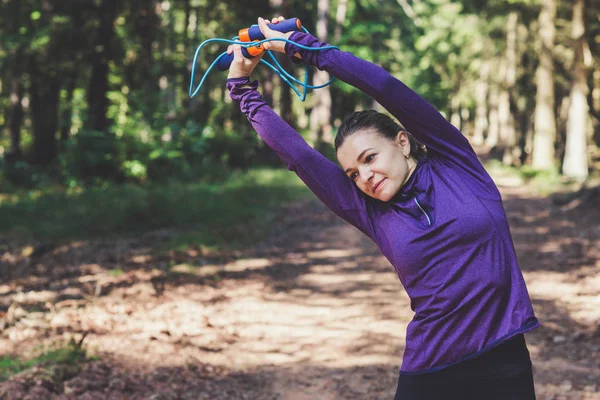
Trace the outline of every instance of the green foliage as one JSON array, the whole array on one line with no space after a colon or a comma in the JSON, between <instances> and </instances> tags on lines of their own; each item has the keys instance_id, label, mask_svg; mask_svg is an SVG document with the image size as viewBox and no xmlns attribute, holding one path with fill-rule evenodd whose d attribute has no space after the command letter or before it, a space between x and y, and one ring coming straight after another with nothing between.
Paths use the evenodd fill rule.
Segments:
<instances>
[{"instance_id":1,"label":"green foliage","mask_svg":"<svg viewBox=\"0 0 600 400\"><path fill-rule=\"evenodd\" d=\"M169 177L176 176L180 176L184 174L186 166L183 152L179 150L158 148L149 153L147 169L148 169L148 175L153 181L162 182L166 181Z\"/></svg>"},{"instance_id":2,"label":"green foliage","mask_svg":"<svg viewBox=\"0 0 600 400\"><path fill-rule=\"evenodd\" d=\"M91 183L96 179L118 181L122 180L123 176L121 169L124 153L123 143L113 134L89 130L81 130L77 135L64 144L65 149L61 156L61 163L62 169L67 177L72 177L83 182Z\"/></svg>"},{"instance_id":3,"label":"green foliage","mask_svg":"<svg viewBox=\"0 0 600 400\"><path fill-rule=\"evenodd\" d=\"M27 370L35 366L42 368L49 372L51 376L56 379L60 379L65 378L64 374L67 373L71 375L79 368L79 365L87 359L87 352L85 348L72 341L64 347L50 350L42 353L30 359L24 360L14 356L4 356L0 357L0 381L4 381L11 376Z\"/></svg>"},{"instance_id":4,"label":"green foliage","mask_svg":"<svg viewBox=\"0 0 600 400\"><path fill-rule=\"evenodd\" d=\"M485 163L486 170L495 178L507 179L514 184L518 183L525 185L541 195L547 195L560 190L566 185L573 183L564 179L560 174L557 168L545 170L541 170L535 169L528 165L517 168L504 164L497 160L490 160Z\"/></svg>"},{"instance_id":5,"label":"green foliage","mask_svg":"<svg viewBox=\"0 0 600 400\"><path fill-rule=\"evenodd\" d=\"M141 161L137 160L128 160L123 163L123 172L126 178L126 179L134 181L143 182L147 180L148 174L148 170L146 166Z\"/></svg>"},{"instance_id":6,"label":"green foliage","mask_svg":"<svg viewBox=\"0 0 600 400\"><path fill-rule=\"evenodd\" d=\"M519 169L519 174L531 184L536 190L538 192L544 195L548 195L556 191L567 182L560 174L558 168L542 170L536 170L530 166L525 166Z\"/></svg>"},{"instance_id":7,"label":"green foliage","mask_svg":"<svg viewBox=\"0 0 600 400\"><path fill-rule=\"evenodd\" d=\"M234 168L247 168L256 163L258 164L254 158L258 149L259 142L253 138L249 137L241 137L237 135L220 135L207 140L206 139L205 156L215 163L222 163Z\"/></svg>"},{"instance_id":8,"label":"green foliage","mask_svg":"<svg viewBox=\"0 0 600 400\"><path fill-rule=\"evenodd\" d=\"M117 277L122 276L124 275L124 271L121 269L112 269L108 271L109 275L113 277Z\"/></svg>"},{"instance_id":9,"label":"green foliage","mask_svg":"<svg viewBox=\"0 0 600 400\"><path fill-rule=\"evenodd\" d=\"M259 169L240 173L230 173L229 178L218 183L185 184L171 182L160 185L135 186L130 184L78 190L43 192L27 192L0 203L1 231L24 240L39 239L65 240L79 238L120 234L131 234L165 227L186 226L201 231L206 243L223 243L240 234L239 227L249 223L264 224L266 220L260 219L274 206L306 196L310 193L292 173L286 170Z\"/></svg>"},{"instance_id":10,"label":"green foliage","mask_svg":"<svg viewBox=\"0 0 600 400\"><path fill-rule=\"evenodd\" d=\"M4 135L0 135L0 153L10 148L9 134L12 78L16 78L23 86L24 119L21 128L20 146L24 157L0 164L0 191L8 192L59 185L68 188L109 186L115 183L146 185L176 181L189 182L221 181L233 169L244 169L264 165L264 145L256 137L234 103L229 101L225 88L225 75L215 71L208 77L201 92L191 102L187 96L190 63L197 45L204 40L214 37L231 37L240 29L254 22L257 15L272 15L275 9L267 0L249 6L242 0L226 3L213 0L167 1L155 8L144 2L119 1L112 40L97 44L109 2L69 0L41 4L38 0L0 1L0 93L0 122ZM448 111L451 99L458 99L459 107L470 112L470 124L475 113L475 88L483 61L493 66L487 83L501 85L503 79L497 69L504 57L507 14L515 11L519 14L518 63L513 109L516 118L531 115L535 104L534 75L540 49L537 22L540 0L425 0L409 2L410 11L398 1L361 0L349 3L337 45L388 70L444 112ZM58 143L58 156L49 165L31 165L35 141L32 127L57 116L53 112L33 112L34 98L52 87L60 87L60 126L69 137ZM557 97L568 95L571 84L570 2L558 2L557 45L555 52L555 76ZM372 98L337 80L332 88L334 120L355 109L372 107ZM302 19L305 26L314 32L317 19L317 2L292 2L286 5L287 12ZM598 63L598 6L589 2L586 12L588 25L587 39L593 59ZM105 104L109 126L102 133L87 129L89 116L96 110L88 104ZM108 85L102 93L91 90L91 84L99 81L92 74L99 53L103 54ZM197 73L202 73L225 47L216 44L200 57ZM339 1L330 0L329 9L329 42L334 37ZM50 123L45 133L47 141L54 141L59 135ZM279 108L280 85L273 85L274 107ZM297 114L311 109L310 101L294 109ZM260 78L263 90L270 84L267 79Z\"/></svg>"},{"instance_id":11,"label":"green foliage","mask_svg":"<svg viewBox=\"0 0 600 400\"><path fill-rule=\"evenodd\" d=\"M12 186L17 186L30 189L39 186L43 186L47 181L47 177L44 170L38 166L32 165L24 161L17 161L13 162L5 162L3 170L4 179Z\"/></svg>"}]
</instances>

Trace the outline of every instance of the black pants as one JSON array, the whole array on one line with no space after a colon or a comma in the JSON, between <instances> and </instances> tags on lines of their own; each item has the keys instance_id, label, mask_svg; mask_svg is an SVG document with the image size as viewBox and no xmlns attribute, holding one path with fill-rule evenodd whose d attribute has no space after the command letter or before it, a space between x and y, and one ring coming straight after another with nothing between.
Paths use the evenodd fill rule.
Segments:
<instances>
[{"instance_id":1,"label":"black pants","mask_svg":"<svg viewBox=\"0 0 600 400\"><path fill-rule=\"evenodd\" d=\"M531 360L523 335L519 335L475 358L464 361L439 371L416 375L400 375L394 400L535 400L535 395Z\"/></svg>"}]
</instances>

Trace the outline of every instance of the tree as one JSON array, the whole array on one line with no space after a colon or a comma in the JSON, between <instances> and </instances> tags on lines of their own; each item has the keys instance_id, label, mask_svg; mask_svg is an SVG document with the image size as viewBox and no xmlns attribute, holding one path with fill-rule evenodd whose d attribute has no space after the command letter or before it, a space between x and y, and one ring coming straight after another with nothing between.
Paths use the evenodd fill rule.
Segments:
<instances>
[{"instance_id":1,"label":"tree","mask_svg":"<svg viewBox=\"0 0 600 400\"><path fill-rule=\"evenodd\" d=\"M99 23L95 39L94 51L91 62L91 75L88 88L88 113L86 127L91 130L106 132L108 128L109 122L107 118L107 112L108 104L107 93L109 89L109 62L112 58L112 41L114 34L114 23L117 16L119 0L102 0L97 10L97 16Z\"/></svg>"},{"instance_id":2,"label":"tree","mask_svg":"<svg viewBox=\"0 0 600 400\"><path fill-rule=\"evenodd\" d=\"M484 137L489 125L487 115L487 99L489 88L489 61L483 60L480 67L480 75L475 86L476 109L475 122L475 126L473 138L473 143L477 145L482 145L484 142Z\"/></svg>"},{"instance_id":3,"label":"tree","mask_svg":"<svg viewBox=\"0 0 600 400\"><path fill-rule=\"evenodd\" d=\"M15 160L20 159L22 155L21 148L21 131L24 113L22 105L23 93L22 73L23 69L21 67L23 60L24 45L19 39L19 31L21 19L21 6L19 0L12 0L7 6L11 8L8 14L12 17L7 21L9 25L8 30L9 35L13 39L12 43L17 45L12 48L13 56L11 60L12 64L10 81L11 81L9 122L10 138L10 149L7 158L11 160Z\"/></svg>"},{"instance_id":4,"label":"tree","mask_svg":"<svg viewBox=\"0 0 600 400\"><path fill-rule=\"evenodd\" d=\"M31 157L31 163L41 165L48 165L55 157L57 152L56 135L58 128L59 100L61 81L60 60L60 33L61 25L51 23L59 14L54 4L49 1L43 0L39 11L34 8L27 23L28 28L34 37L32 45L28 52L27 63L30 80L30 97L33 140L33 147Z\"/></svg>"},{"instance_id":5,"label":"tree","mask_svg":"<svg viewBox=\"0 0 600 400\"><path fill-rule=\"evenodd\" d=\"M324 143L331 144L333 141L331 119L331 112L332 102L330 89L328 86L313 92L312 97L313 107L310 116L311 139L315 144L317 148L322 148ZM321 42L328 43L328 16L330 5L330 0L318 0L318 11L316 35ZM316 69L313 75L313 85L321 85L326 83L330 78L328 72Z\"/></svg>"},{"instance_id":6,"label":"tree","mask_svg":"<svg viewBox=\"0 0 600 400\"><path fill-rule=\"evenodd\" d=\"M585 7L585 0L574 0L573 5L572 38L574 42L574 51L573 74L567 125L567 137L565 153L562 167L564 175L581 181L585 180L588 175L588 146L587 141L588 111L587 97L588 89L587 84L586 67L584 59L584 53L585 21L583 15Z\"/></svg>"},{"instance_id":7,"label":"tree","mask_svg":"<svg viewBox=\"0 0 600 400\"><path fill-rule=\"evenodd\" d=\"M555 152L556 130L553 55L555 35L556 0L543 0L539 18L539 32L541 41L540 62L536 74L537 91L536 96L535 123L532 164L535 169L549 169L555 165Z\"/></svg>"},{"instance_id":8,"label":"tree","mask_svg":"<svg viewBox=\"0 0 600 400\"><path fill-rule=\"evenodd\" d=\"M515 163L519 155L517 149L517 138L513 115L511 112L510 101L511 93L515 90L514 86L516 81L517 57L516 44L517 46L517 29L518 15L515 11L509 13L506 26L505 54L502 63L503 81L499 99L499 130L503 153L503 163L509 165Z\"/></svg>"}]
</instances>

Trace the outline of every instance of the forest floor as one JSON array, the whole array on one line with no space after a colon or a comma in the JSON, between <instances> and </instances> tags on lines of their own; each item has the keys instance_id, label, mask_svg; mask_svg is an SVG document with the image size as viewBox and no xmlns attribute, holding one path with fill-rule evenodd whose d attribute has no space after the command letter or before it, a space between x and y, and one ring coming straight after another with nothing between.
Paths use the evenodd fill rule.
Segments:
<instances>
[{"instance_id":1,"label":"forest floor","mask_svg":"<svg viewBox=\"0 0 600 400\"><path fill-rule=\"evenodd\" d=\"M134 399L289 400L392 399L395 389L406 327L412 316L407 297L394 271L371 241L328 211L314 199L284 206L279 212L271 236L255 247L228 252L193 248L180 252L158 250L178 231L166 230L149 232L136 238L80 241L58 246L44 244L22 247L0 238L5 254L0 253L0 356L14 355L25 359L52 349L65 349L67 356L54 354L0 383L0 399ZM536 390L539 400L564 400L600 399L600 196L598 191L572 197L546 197L534 194L526 185L498 176L519 259L541 327L526 335L534 366Z\"/></svg>"}]
</instances>

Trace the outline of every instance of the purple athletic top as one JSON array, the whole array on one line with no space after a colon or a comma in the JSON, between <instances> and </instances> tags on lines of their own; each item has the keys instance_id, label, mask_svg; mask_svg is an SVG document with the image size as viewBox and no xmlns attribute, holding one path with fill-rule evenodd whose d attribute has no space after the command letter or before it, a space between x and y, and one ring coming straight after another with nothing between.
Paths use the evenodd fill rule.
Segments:
<instances>
[{"instance_id":1,"label":"purple athletic top","mask_svg":"<svg viewBox=\"0 0 600 400\"><path fill-rule=\"evenodd\" d=\"M398 119L414 137L428 147L428 155L418 161L416 169L397 195L388 202L381 202L362 193L339 167L315 150L268 106L257 90L258 82L242 78L229 79L227 85L231 96L239 105L258 134L331 210L370 237L394 267L409 297L414 316L408 326L401 374L431 372L472 357L497 345L513 336L539 327L518 263L499 191L477 158L467 139L432 106L400 81L378 66L339 50L308 51L286 43L287 55L299 53L304 61L369 94ZM295 31L290 38L293 42L312 47L326 46L309 34Z\"/></svg>"}]
</instances>

